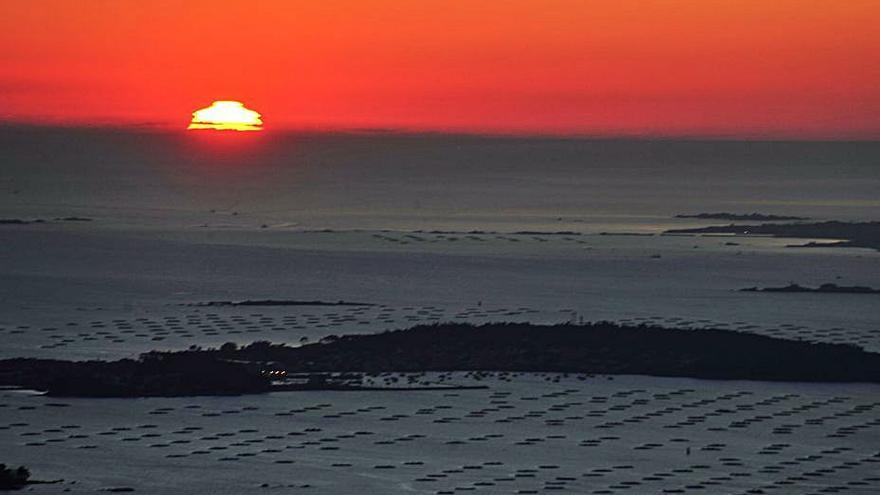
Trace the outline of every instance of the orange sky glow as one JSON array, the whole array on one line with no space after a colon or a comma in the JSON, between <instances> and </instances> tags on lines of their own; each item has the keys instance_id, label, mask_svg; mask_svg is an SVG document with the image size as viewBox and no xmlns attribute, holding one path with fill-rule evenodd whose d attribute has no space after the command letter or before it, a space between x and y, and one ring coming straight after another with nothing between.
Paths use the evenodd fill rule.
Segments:
<instances>
[{"instance_id":1,"label":"orange sky glow","mask_svg":"<svg viewBox=\"0 0 880 495\"><path fill-rule=\"evenodd\" d=\"M880 1L874 0L625 0L604 2L585 0L430 0L408 1L366 0L256 0L248 2L193 0L0 0L0 121L80 125L147 125L185 129L194 111L216 100L237 100L261 112L266 129L326 129L383 128L515 133L613 135L716 135L750 137L880 138Z\"/></svg>"}]
</instances>

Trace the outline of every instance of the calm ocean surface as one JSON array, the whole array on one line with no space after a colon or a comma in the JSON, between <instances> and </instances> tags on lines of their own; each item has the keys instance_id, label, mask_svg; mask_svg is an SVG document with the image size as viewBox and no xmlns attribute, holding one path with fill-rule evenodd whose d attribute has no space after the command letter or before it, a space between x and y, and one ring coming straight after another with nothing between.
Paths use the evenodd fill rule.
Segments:
<instances>
[{"instance_id":1,"label":"calm ocean surface","mask_svg":"<svg viewBox=\"0 0 880 495\"><path fill-rule=\"evenodd\" d=\"M612 320L690 328L715 327L787 338L854 344L880 352L880 313L875 295L743 294L743 287L831 283L880 286L880 252L853 248L789 249L804 239L657 235L669 227L723 224L727 221L673 219L675 214L721 211L806 216L824 220L880 219L880 144L568 140L434 136L280 134L206 135L6 128L0 131L0 218L42 222L0 226L0 358L30 356L75 359L135 357L142 351L270 340L294 345L333 334L369 332L440 322ZM875 493L879 415L876 384L795 384L577 375L458 374L449 377L455 383L489 385L485 390L442 392L314 392L235 397L121 400L55 399L23 391L0 391L0 462L28 465L39 480L64 479L59 485L34 485L33 492L51 493L133 488L138 493L265 493L366 494L537 493L689 493ZM271 299L375 302L368 308L322 307L200 308L186 305L197 301Z\"/></svg>"}]
</instances>

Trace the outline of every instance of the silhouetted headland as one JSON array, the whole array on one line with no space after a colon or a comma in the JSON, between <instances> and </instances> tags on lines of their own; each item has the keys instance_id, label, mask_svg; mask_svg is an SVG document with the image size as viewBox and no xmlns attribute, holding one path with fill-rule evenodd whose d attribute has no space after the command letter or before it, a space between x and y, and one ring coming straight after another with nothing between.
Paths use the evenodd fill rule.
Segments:
<instances>
[{"instance_id":1,"label":"silhouetted headland","mask_svg":"<svg viewBox=\"0 0 880 495\"><path fill-rule=\"evenodd\" d=\"M241 348L231 343L216 349L146 353L136 360L78 362L21 358L0 361L0 385L43 390L57 396L124 397L246 394L296 389L288 383L274 389L273 384L291 374L459 371L574 372L596 374L626 374L713 379L822 382L880 382L880 355L852 345L804 342L718 329L671 329L648 325L630 326L600 322L585 324L536 325L525 323L495 323L478 326L451 323L418 326L403 330L364 335L328 336L317 343L296 347L259 341ZM324 389L338 390L358 388L336 381L323 380ZM322 389L320 381L299 389Z\"/></svg>"},{"instance_id":2,"label":"silhouetted headland","mask_svg":"<svg viewBox=\"0 0 880 495\"><path fill-rule=\"evenodd\" d=\"M781 224L740 225L732 224L724 226L713 226L697 228L667 230L666 233L675 234L725 234L748 235L769 235L777 237L822 239L834 239L839 241L828 243L817 243L813 242L798 246L790 247L862 247L880 250L880 222L853 222L827 221L825 222Z\"/></svg>"},{"instance_id":3,"label":"silhouetted headland","mask_svg":"<svg viewBox=\"0 0 880 495\"><path fill-rule=\"evenodd\" d=\"M766 221L809 220L809 217L791 216L767 214L756 213L758 212L743 214L731 213L725 212L705 213L693 214L677 214L674 218L705 219L739 221Z\"/></svg>"},{"instance_id":4,"label":"silhouetted headland","mask_svg":"<svg viewBox=\"0 0 880 495\"><path fill-rule=\"evenodd\" d=\"M769 287L763 288L753 287L740 289L741 292L758 292L781 293L821 293L844 294L880 294L880 290L865 286L842 286L832 283L826 283L814 288L793 283L786 286L780 287Z\"/></svg>"}]
</instances>

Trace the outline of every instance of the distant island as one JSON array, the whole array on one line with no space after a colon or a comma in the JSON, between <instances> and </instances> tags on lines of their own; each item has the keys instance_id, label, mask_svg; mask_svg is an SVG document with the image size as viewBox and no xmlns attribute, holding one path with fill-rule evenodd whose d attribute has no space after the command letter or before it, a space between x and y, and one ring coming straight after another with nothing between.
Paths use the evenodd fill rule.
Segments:
<instances>
[{"instance_id":1,"label":"distant island","mask_svg":"<svg viewBox=\"0 0 880 495\"><path fill-rule=\"evenodd\" d=\"M844 294L880 294L880 290L865 286L842 286L832 283L826 283L814 288L803 286L793 283L786 286L761 288L755 287L740 289L741 292L759 292L782 293L821 293Z\"/></svg>"},{"instance_id":2,"label":"distant island","mask_svg":"<svg viewBox=\"0 0 880 495\"><path fill-rule=\"evenodd\" d=\"M715 212L713 213L681 214L676 214L674 218L707 219L737 221L774 221L797 220L809 220L809 217L789 216L768 214L754 213L741 214L725 212Z\"/></svg>"},{"instance_id":3,"label":"distant island","mask_svg":"<svg viewBox=\"0 0 880 495\"><path fill-rule=\"evenodd\" d=\"M14 218L8 218L4 219L0 219L0 225L21 225L40 224L47 223L47 220L38 218L30 220ZM62 217L54 218L53 221L60 222L90 222L94 220L86 217L80 217L70 216L68 217Z\"/></svg>"},{"instance_id":4,"label":"distant island","mask_svg":"<svg viewBox=\"0 0 880 495\"><path fill-rule=\"evenodd\" d=\"M80 362L24 358L0 360L0 386L15 386L46 391L52 396L127 397L247 394L278 390L355 389L359 387L328 379L328 373L356 373L460 371L573 372L595 374L629 374L710 379L823 382L880 382L880 355L852 345L804 342L718 329L674 329L644 325L635 326L598 322L585 324L536 325L527 323L495 323L480 325L445 323L380 333L324 337L320 342L296 347L259 341L241 348L229 342L218 349L194 349L172 352L149 352L134 360ZM297 374L306 381L301 388L286 379Z\"/></svg>"},{"instance_id":5,"label":"distant island","mask_svg":"<svg viewBox=\"0 0 880 495\"><path fill-rule=\"evenodd\" d=\"M9 218L5 219L0 219L0 225L24 225L45 223L45 220L41 219L37 219L29 220L13 218Z\"/></svg>"},{"instance_id":6,"label":"distant island","mask_svg":"<svg viewBox=\"0 0 880 495\"><path fill-rule=\"evenodd\" d=\"M803 245L789 247L862 247L880 250L880 222L876 221L868 222L851 222L828 221L824 222L782 224L770 223L755 225L740 225L732 224L724 226L713 226L697 228L679 229L672 229L664 232L668 234L706 234L769 235L777 237L821 239L834 239L836 242L822 243L811 242Z\"/></svg>"},{"instance_id":7,"label":"distant island","mask_svg":"<svg viewBox=\"0 0 880 495\"><path fill-rule=\"evenodd\" d=\"M211 301L185 304L188 306L201 307L217 307L230 306L234 307L241 306L375 306L375 304L369 303L342 301L329 301L311 300L307 301L291 300L243 300L241 301Z\"/></svg>"},{"instance_id":8,"label":"distant island","mask_svg":"<svg viewBox=\"0 0 880 495\"><path fill-rule=\"evenodd\" d=\"M583 235L579 232L571 231L515 231L509 235L538 235L555 236L559 235L570 236L578 236Z\"/></svg>"}]
</instances>

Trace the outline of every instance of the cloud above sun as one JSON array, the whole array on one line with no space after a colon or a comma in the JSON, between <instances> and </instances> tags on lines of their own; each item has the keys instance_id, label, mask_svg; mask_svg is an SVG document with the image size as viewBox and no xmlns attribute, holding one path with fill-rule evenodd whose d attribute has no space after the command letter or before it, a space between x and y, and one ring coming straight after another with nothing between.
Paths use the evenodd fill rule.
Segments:
<instances>
[{"instance_id":1,"label":"cloud above sun","mask_svg":"<svg viewBox=\"0 0 880 495\"><path fill-rule=\"evenodd\" d=\"M208 107L193 111L193 117L188 130L221 130L254 131L262 130L263 122L259 113L245 107L242 102L236 101L221 100L214 102Z\"/></svg>"}]
</instances>

